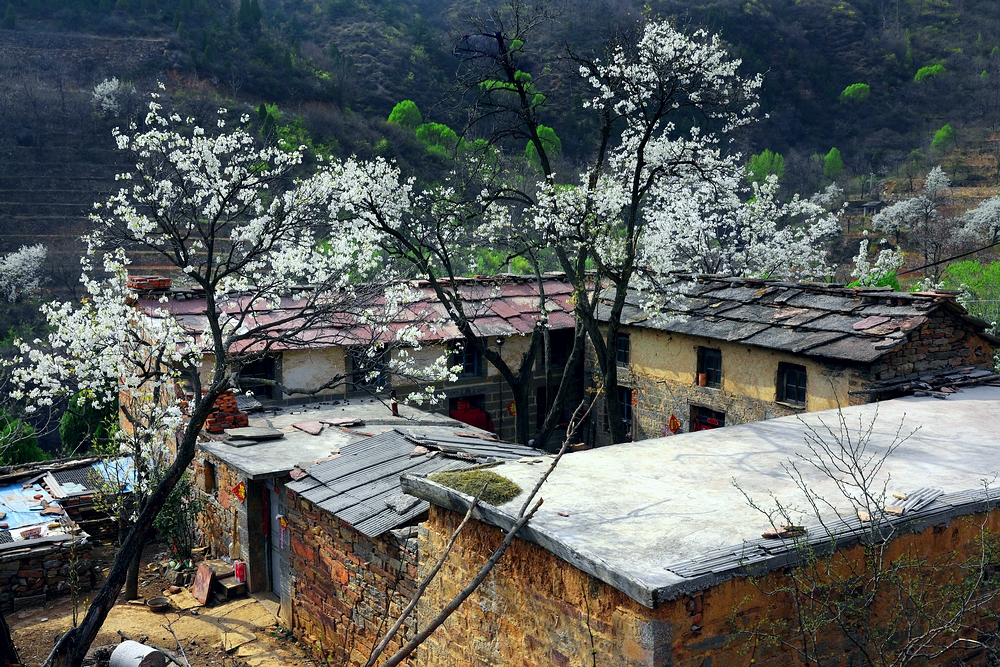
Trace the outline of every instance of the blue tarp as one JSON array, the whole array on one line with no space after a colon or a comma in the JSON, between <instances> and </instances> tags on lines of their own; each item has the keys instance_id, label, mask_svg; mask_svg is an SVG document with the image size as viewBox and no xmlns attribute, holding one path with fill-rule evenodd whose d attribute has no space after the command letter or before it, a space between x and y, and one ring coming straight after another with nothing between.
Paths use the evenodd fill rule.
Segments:
<instances>
[{"instance_id":1,"label":"blue tarp","mask_svg":"<svg viewBox=\"0 0 1000 667\"><path fill-rule=\"evenodd\" d=\"M13 530L25 526L35 525L51 521L52 517L43 517L39 514L43 508L42 501L58 504L40 484L36 483L24 489L22 483L18 482L0 487L0 511L6 512L6 517L0 521L8 524L9 529ZM42 496L36 499L35 495Z\"/></svg>"}]
</instances>

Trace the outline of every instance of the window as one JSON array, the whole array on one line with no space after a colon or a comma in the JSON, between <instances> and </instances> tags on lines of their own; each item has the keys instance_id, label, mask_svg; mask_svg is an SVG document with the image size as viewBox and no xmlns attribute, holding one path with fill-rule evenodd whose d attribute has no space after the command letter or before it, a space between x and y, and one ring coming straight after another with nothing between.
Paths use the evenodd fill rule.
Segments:
<instances>
[{"instance_id":1,"label":"window","mask_svg":"<svg viewBox=\"0 0 1000 667\"><path fill-rule=\"evenodd\" d=\"M633 420L633 390L625 387L618 387L619 400L621 407L622 418L625 425L625 429L629 439L631 439Z\"/></svg>"},{"instance_id":2,"label":"window","mask_svg":"<svg viewBox=\"0 0 1000 667\"><path fill-rule=\"evenodd\" d=\"M465 343L459 343L453 350L449 362L451 366L461 366L460 377L472 377L479 376L481 367L479 351L474 347Z\"/></svg>"},{"instance_id":3,"label":"window","mask_svg":"<svg viewBox=\"0 0 1000 667\"><path fill-rule=\"evenodd\" d=\"M217 485L217 473L215 464L211 461L205 460L203 466L203 491L209 494L213 495L216 493Z\"/></svg>"},{"instance_id":4,"label":"window","mask_svg":"<svg viewBox=\"0 0 1000 667\"><path fill-rule=\"evenodd\" d=\"M350 351L351 371L351 390L357 392L378 393L388 388L389 382L388 374L385 370L384 354L377 354L371 355L368 350L355 349Z\"/></svg>"},{"instance_id":5,"label":"window","mask_svg":"<svg viewBox=\"0 0 1000 667\"><path fill-rule=\"evenodd\" d=\"M777 393L778 401L798 406L805 406L806 400L806 370L803 366L779 363Z\"/></svg>"},{"instance_id":6,"label":"window","mask_svg":"<svg viewBox=\"0 0 1000 667\"><path fill-rule=\"evenodd\" d=\"M244 364L239 373L239 385L245 391L250 391L255 397L272 399L277 395L278 391L274 385L261 382L261 380L276 381L276 359L272 357L265 357Z\"/></svg>"},{"instance_id":7,"label":"window","mask_svg":"<svg viewBox=\"0 0 1000 667\"><path fill-rule=\"evenodd\" d=\"M709 430L725 426L725 413L716 411L709 408L698 406L691 406L691 432L705 430Z\"/></svg>"},{"instance_id":8,"label":"window","mask_svg":"<svg viewBox=\"0 0 1000 667\"><path fill-rule=\"evenodd\" d=\"M616 344L616 363L620 366L628 366L630 362L630 336L627 334L618 334Z\"/></svg>"},{"instance_id":9,"label":"window","mask_svg":"<svg viewBox=\"0 0 1000 667\"><path fill-rule=\"evenodd\" d=\"M559 368L564 367L568 360L574 344L574 329L561 329L549 331L549 338L552 357L552 364L553 368ZM542 365L541 370L544 370L544 347L542 353Z\"/></svg>"},{"instance_id":10,"label":"window","mask_svg":"<svg viewBox=\"0 0 1000 667\"><path fill-rule=\"evenodd\" d=\"M698 364L697 368L699 385L715 388L721 388L722 370L722 358L721 351L717 349L698 347ZM705 374L705 381L702 385L701 374Z\"/></svg>"}]
</instances>

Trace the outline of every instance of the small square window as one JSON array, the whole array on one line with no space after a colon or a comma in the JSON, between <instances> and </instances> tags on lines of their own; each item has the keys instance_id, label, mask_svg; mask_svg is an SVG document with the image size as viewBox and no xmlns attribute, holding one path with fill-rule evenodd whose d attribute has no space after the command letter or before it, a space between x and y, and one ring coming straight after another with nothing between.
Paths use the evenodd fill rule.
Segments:
<instances>
[{"instance_id":1,"label":"small square window","mask_svg":"<svg viewBox=\"0 0 1000 667\"><path fill-rule=\"evenodd\" d=\"M481 358L477 349L470 345L463 343L456 347L451 355L450 366L461 366L460 377L472 377L479 376L481 367L480 360Z\"/></svg>"},{"instance_id":2,"label":"small square window","mask_svg":"<svg viewBox=\"0 0 1000 667\"><path fill-rule=\"evenodd\" d=\"M803 366L779 363L777 393L779 401L798 406L805 406L806 400L806 370Z\"/></svg>"},{"instance_id":3,"label":"small square window","mask_svg":"<svg viewBox=\"0 0 1000 667\"><path fill-rule=\"evenodd\" d=\"M627 334L618 334L616 342L616 363L620 366L628 366L630 362L630 336Z\"/></svg>"},{"instance_id":4,"label":"small square window","mask_svg":"<svg viewBox=\"0 0 1000 667\"><path fill-rule=\"evenodd\" d=\"M722 359L721 350L701 347L698 347L698 376L705 375L705 382L703 386L715 388L721 388L722 370ZM699 384L702 384L699 376Z\"/></svg>"}]
</instances>

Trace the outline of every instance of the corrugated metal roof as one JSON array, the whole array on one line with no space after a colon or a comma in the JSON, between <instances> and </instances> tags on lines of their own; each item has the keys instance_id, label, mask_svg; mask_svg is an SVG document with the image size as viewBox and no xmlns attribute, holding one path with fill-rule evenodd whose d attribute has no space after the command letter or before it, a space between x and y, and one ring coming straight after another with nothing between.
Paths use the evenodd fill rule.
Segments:
<instances>
[{"instance_id":1,"label":"corrugated metal roof","mask_svg":"<svg viewBox=\"0 0 1000 667\"><path fill-rule=\"evenodd\" d=\"M622 322L626 324L727 341L818 357L864 363L871 362L905 344L909 333L924 325L928 314L940 308L946 308L965 321L971 329L996 345L1000 342L985 331L985 324L972 321L950 293L900 293L878 288L845 288L841 286L708 276L685 277L684 297L674 299L661 314L644 311L638 294L629 293L622 314ZM607 320L610 309L606 300L598 309L598 318Z\"/></svg>"},{"instance_id":2,"label":"corrugated metal roof","mask_svg":"<svg viewBox=\"0 0 1000 667\"><path fill-rule=\"evenodd\" d=\"M287 484L287 488L351 525L365 536L376 537L387 531L410 522L428 509L428 502L403 494L400 486L400 476L404 473L426 475L444 471L463 469L489 462L544 455L539 450L510 443L475 437L463 437L450 427L415 426L398 428L341 447L339 456L310 467L307 476ZM418 447L424 447L428 452L414 454Z\"/></svg>"}]
</instances>

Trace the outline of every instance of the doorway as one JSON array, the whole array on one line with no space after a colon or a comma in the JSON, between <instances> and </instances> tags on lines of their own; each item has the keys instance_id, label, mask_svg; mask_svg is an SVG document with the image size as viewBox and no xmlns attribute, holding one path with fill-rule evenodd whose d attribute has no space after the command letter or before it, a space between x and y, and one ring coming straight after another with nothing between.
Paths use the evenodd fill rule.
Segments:
<instances>
[{"instance_id":1,"label":"doorway","mask_svg":"<svg viewBox=\"0 0 1000 667\"><path fill-rule=\"evenodd\" d=\"M280 496L283 486L277 479L273 478L266 481L267 515L267 521L265 526L268 548L268 560L267 558L269 589L281 599L281 559L286 540L280 524L281 510Z\"/></svg>"}]
</instances>

